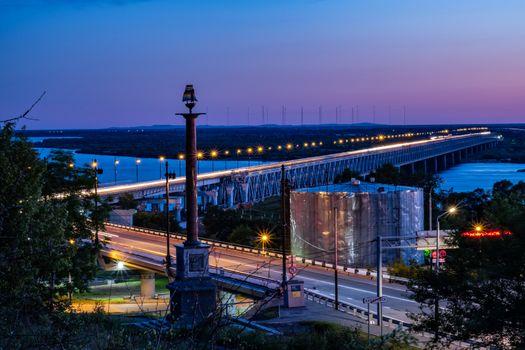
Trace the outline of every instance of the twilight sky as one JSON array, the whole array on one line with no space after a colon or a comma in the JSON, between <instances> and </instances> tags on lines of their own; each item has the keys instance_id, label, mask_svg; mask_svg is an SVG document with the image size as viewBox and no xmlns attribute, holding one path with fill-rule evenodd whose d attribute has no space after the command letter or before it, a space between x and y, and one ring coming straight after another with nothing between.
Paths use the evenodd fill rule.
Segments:
<instances>
[{"instance_id":1,"label":"twilight sky","mask_svg":"<svg viewBox=\"0 0 525 350\"><path fill-rule=\"evenodd\" d=\"M185 83L194 83L199 101L197 108L210 114L200 119L200 124L261 124L264 105L270 123L281 123L281 107L286 104L286 123L299 124L302 105L305 123L318 123L321 104L323 122L335 122L335 107L341 107L340 121L351 122L352 107L359 106L359 114L353 120L372 123L374 106L378 123L403 123L403 105L407 106L406 123L450 123L525 122L525 1L521 0L373 0L208 0L194 1L164 0L0 0L0 120L19 114L45 89L48 93L32 114L41 120L25 122L29 129L66 128L88 128L183 123L174 113L184 110L181 99Z\"/></svg>"}]
</instances>

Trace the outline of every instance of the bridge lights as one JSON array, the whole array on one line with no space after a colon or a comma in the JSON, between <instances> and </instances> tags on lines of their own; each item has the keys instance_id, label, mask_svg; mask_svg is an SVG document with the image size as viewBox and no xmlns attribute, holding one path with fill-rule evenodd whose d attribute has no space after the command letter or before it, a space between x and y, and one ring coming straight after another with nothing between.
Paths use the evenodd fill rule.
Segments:
<instances>
[{"instance_id":1,"label":"bridge lights","mask_svg":"<svg viewBox=\"0 0 525 350\"><path fill-rule=\"evenodd\" d=\"M123 261L118 261L116 265L117 270L119 270L119 271L124 269L125 265Z\"/></svg>"},{"instance_id":2,"label":"bridge lights","mask_svg":"<svg viewBox=\"0 0 525 350\"><path fill-rule=\"evenodd\" d=\"M293 145L289 143L286 145L286 149L289 150L291 150L293 147Z\"/></svg>"},{"instance_id":3,"label":"bridge lights","mask_svg":"<svg viewBox=\"0 0 525 350\"><path fill-rule=\"evenodd\" d=\"M212 171L214 171L214 159L218 157L218 152L217 150L213 150L210 152L210 156L212 160L211 162L212 164Z\"/></svg>"},{"instance_id":4,"label":"bridge lights","mask_svg":"<svg viewBox=\"0 0 525 350\"><path fill-rule=\"evenodd\" d=\"M120 163L120 162L115 156L114 161L114 183L116 186L117 182L117 167Z\"/></svg>"}]
</instances>

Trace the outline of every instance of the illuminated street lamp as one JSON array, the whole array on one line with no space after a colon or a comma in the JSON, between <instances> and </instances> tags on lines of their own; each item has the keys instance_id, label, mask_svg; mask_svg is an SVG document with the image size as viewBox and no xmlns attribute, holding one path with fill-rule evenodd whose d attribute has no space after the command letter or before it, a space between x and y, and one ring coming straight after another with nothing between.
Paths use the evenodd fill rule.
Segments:
<instances>
[{"instance_id":1,"label":"illuminated street lamp","mask_svg":"<svg viewBox=\"0 0 525 350\"><path fill-rule=\"evenodd\" d=\"M136 182L140 181L139 180L139 166L141 163L141 159L136 159L135 164L136 162Z\"/></svg>"},{"instance_id":2,"label":"illuminated street lamp","mask_svg":"<svg viewBox=\"0 0 525 350\"><path fill-rule=\"evenodd\" d=\"M211 159L212 167L212 173L214 170L214 163L215 157L216 159L218 155L218 151L214 150L213 149L210 153L210 156L212 160Z\"/></svg>"},{"instance_id":3,"label":"illuminated street lamp","mask_svg":"<svg viewBox=\"0 0 525 350\"><path fill-rule=\"evenodd\" d=\"M237 163L236 167L239 168L239 156L242 152L242 150L241 149L237 149L236 151L237 159Z\"/></svg>"},{"instance_id":4,"label":"illuminated street lamp","mask_svg":"<svg viewBox=\"0 0 525 350\"><path fill-rule=\"evenodd\" d=\"M259 237L258 239L262 246L262 253L265 254L266 250L265 250L267 243L268 245L271 240L271 237L270 232L266 231L268 230L264 230L259 232Z\"/></svg>"},{"instance_id":5,"label":"illuminated street lamp","mask_svg":"<svg viewBox=\"0 0 525 350\"><path fill-rule=\"evenodd\" d=\"M163 156L159 156L159 178L162 179L162 163L165 159L165 157Z\"/></svg>"},{"instance_id":6,"label":"illuminated street lamp","mask_svg":"<svg viewBox=\"0 0 525 350\"><path fill-rule=\"evenodd\" d=\"M225 157L224 158L224 170L227 170L227 157L229 156L230 152L229 150L225 150L224 153Z\"/></svg>"},{"instance_id":7,"label":"illuminated street lamp","mask_svg":"<svg viewBox=\"0 0 525 350\"><path fill-rule=\"evenodd\" d=\"M440 230L440 219L447 215L453 215L458 211L457 207L454 206L450 207L436 218L437 225L436 246L436 253L435 270L436 276L439 272L440 263L439 265L440 256L439 248ZM435 320L436 324L435 335L435 340L438 341L439 325L439 303L438 296L436 290L435 309Z\"/></svg>"},{"instance_id":8,"label":"illuminated street lamp","mask_svg":"<svg viewBox=\"0 0 525 350\"><path fill-rule=\"evenodd\" d=\"M182 173L181 168L182 160L184 160L184 155L185 154L181 153L178 156L178 163L179 173L179 177Z\"/></svg>"},{"instance_id":9,"label":"illuminated street lamp","mask_svg":"<svg viewBox=\"0 0 525 350\"><path fill-rule=\"evenodd\" d=\"M251 155L253 152L253 148L251 147L250 146L247 150L249 163L248 166L252 165L251 164Z\"/></svg>"},{"instance_id":10,"label":"illuminated street lamp","mask_svg":"<svg viewBox=\"0 0 525 350\"><path fill-rule=\"evenodd\" d=\"M118 166L120 162L115 156L114 161L114 182L116 185L117 181L117 166Z\"/></svg>"},{"instance_id":11,"label":"illuminated street lamp","mask_svg":"<svg viewBox=\"0 0 525 350\"><path fill-rule=\"evenodd\" d=\"M94 187L95 185L95 215L97 215L97 216L94 221L95 223L95 244L98 248L99 244L99 237L98 232L99 230L98 225L98 175L99 175L103 173L103 169L98 168L98 163L96 159L94 159L91 164L91 166L94 172L95 182Z\"/></svg>"}]
</instances>

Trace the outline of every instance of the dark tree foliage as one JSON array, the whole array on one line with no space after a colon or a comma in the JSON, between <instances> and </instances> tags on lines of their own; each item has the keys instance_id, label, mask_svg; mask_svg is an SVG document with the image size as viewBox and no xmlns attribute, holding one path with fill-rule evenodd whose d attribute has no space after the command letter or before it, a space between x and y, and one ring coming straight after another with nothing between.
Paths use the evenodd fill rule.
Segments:
<instances>
[{"instance_id":1,"label":"dark tree foliage","mask_svg":"<svg viewBox=\"0 0 525 350\"><path fill-rule=\"evenodd\" d=\"M164 212L137 212L133 217L133 222L134 226L148 228L156 230L166 230L166 217ZM169 213L170 227L170 232L178 233L182 233L182 229L179 224L172 212Z\"/></svg>"},{"instance_id":2,"label":"dark tree foliage","mask_svg":"<svg viewBox=\"0 0 525 350\"><path fill-rule=\"evenodd\" d=\"M280 237L279 221L275 219L271 212L266 216L262 213L256 210L245 209L227 210L217 207L209 207L203 219L203 222L207 236L216 239L236 243L250 245L254 245L260 231L270 231L273 237ZM279 239L273 241L273 248L277 248Z\"/></svg>"},{"instance_id":3,"label":"dark tree foliage","mask_svg":"<svg viewBox=\"0 0 525 350\"><path fill-rule=\"evenodd\" d=\"M446 261L438 275L427 269L420 269L416 278L411 281L410 288L414 293L414 299L423 305L423 314L415 316L419 329L433 332L438 326L441 345L454 340L464 340L475 339L482 343L504 349L525 348L525 183L521 182L513 186L509 181L495 183L491 194L478 190L469 194L453 195L445 199L454 203L460 195L462 202L460 212L456 215L448 217L443 223L444 228L454 229L450 243L458 247L447 251ZM473 238L464 237L461 233L473 230L473 225L483 225L483 231L508 231L512 234L499 237ZM436 294L445 308L441 309L437 324L434 317L434 307Z\"/></svg>"},{"instance_id":4,"label":"dark tree foliage","mask_svg":"<svg viewBox=\"0 0 525 350\"><path fill-rule=\"evenodd\" d=\"M71 153L55 152L45 161L40 160L29 142L14 135L14 124L8 123L1 129L0 137L0 348L21 348L38 338L45 344L58 328L53 326L60 321L61 312L69 306L67 295L72 292L87 290L87 281L95 276L95 255L98 249L91 242L93 227L102 227L108 206L102 204L94 211L93 196L81 194L93 187L93 177L88 169L77 169L71 165L73 161Z\"/></svg>"},{"instance_id":5,"label":"dark tree foliage","mask_svg":"<svg viewBox=\"0 0 525 350\"><path fill-rule=\"evenodd\" d=\"M131 193L125 193L121 195L119 199L118 206L123 209L136 209L139 203L138 202L133 196Z\"/></svg>"},{"instance_id":6,"label":"dark tree foliage","mask_svg":"<svg viewBox=\"0 0 525 350\"><path fill-rule=\"evenodd\" d=\"M359 173L348 168L345 168L341 174L336 175L334 179L334 183L342 183L351 181L353 179L357 179L361 176L360 175Z\"/></svg>"}]
</instances>

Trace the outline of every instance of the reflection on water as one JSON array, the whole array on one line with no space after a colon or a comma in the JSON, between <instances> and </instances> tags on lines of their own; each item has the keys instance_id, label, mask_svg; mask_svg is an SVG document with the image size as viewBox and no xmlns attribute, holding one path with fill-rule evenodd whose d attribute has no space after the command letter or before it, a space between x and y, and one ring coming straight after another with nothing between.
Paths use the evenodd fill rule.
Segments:
<instances>
[{"instance_id":1,"label":"reflection on water","mask_svg":"<svg viewBox=\"0 0 525 350\"><path fill-rule=\"evenodd\" d=\"M439 174L444 181L441 187L446 190L452 189L456 192L466 192L475 190L477 188L488 190L492 189L494 183L503 180L508 180L514 183L521 181L525 181L525 172L517 172L521 169L525 169L525 164L497 163L464 163L453 167Z\"/></svg>"}]
</instances>

